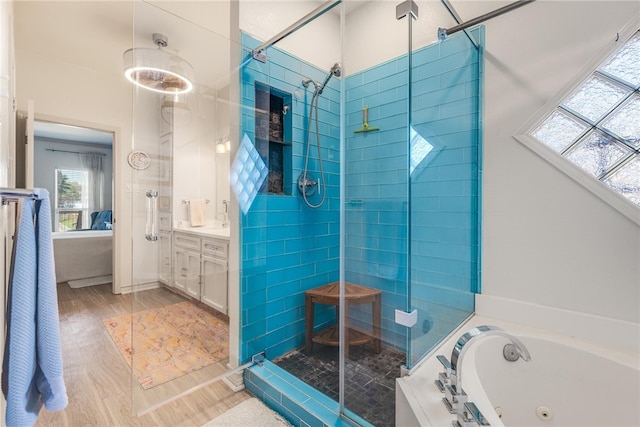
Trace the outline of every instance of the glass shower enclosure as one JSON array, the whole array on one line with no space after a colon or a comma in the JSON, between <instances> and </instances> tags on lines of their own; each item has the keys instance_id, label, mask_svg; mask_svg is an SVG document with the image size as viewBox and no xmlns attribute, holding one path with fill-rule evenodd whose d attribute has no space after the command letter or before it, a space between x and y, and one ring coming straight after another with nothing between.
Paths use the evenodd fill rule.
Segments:
<instances>
[{"instance_id":1,"label":"glass shower enclosure","mask_svg":"<svg viewBox=\"0 0 640 427\"><path fill-rule=\"evenodd\" d=\"M481 94L483 33L481 28L434 42L436 31L426 38L419 11L437 7L430 2L409 2L398 5L370 1L353 8L328 2L305 18L307 24L273 43L242 31L241 105L241 150L251 162L251 192L243 188L240 202L241 256L241 360L263 350L268 358L337 401L345 416L378 425L393 425L394 378L417 365L426 354L474 311L474 294L479 289L479 201ZM377 35L370 33L373 27L394 29ZM244 186L245 180L231 178L232 185Z\"/></svg>"}]
</instances>

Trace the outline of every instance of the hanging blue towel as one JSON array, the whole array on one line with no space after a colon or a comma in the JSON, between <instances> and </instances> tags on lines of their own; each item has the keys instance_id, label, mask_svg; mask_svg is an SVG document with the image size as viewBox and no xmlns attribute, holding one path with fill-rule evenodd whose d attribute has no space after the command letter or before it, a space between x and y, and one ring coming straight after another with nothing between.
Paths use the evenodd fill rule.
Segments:
<instances>
[{"instance_id":1,"label":"hanging blue towel","mask_svg":"<svg viewBox=\"0 0 640 427\"><path fill-rule=\"evenodd\" d=\"M53 411L64 409L68 402L63 374L56 286L51 230L49 197L47 190L36 190L37 201L20 200L13 264L7 305L7 332L2 377L3 391L7 400L6 417L6 426L33 426L43 403L48 410Z\"/></svg>"}]
</instances>

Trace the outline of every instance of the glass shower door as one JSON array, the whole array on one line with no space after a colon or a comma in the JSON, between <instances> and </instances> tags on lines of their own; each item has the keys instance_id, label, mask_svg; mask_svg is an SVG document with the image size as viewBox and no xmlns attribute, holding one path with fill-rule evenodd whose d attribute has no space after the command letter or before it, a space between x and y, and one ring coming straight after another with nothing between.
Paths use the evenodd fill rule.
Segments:
<instances>
[{"instance_id":1,"label":"glass shower door","mask_svg":"<svg viewBox=\"0 0 640 427\"><path fill-rule=\"evenodd\" d=\"M406 312L408 305L407 268L409 195L408 190L408 108L409 102L408 17L398 19L395 4L384 2L367 2L346 16L345 87L342 184L343 200L343 276L346 288L341 303L344 329L349 333L342 346L343 361L341 376L343 383L343 403L346 416L376 425L395 425L395 381L406 361L407 328L395 321L395 310ZM371 26L393 30L371 32Z\"/></svg>"},{"instance_id":2,"label":"glass shower door","mask_svg":"<svg viewBox=\"0 0 640 427\"><path fill-rule=\"evenodd\" d=\"M480 191L482 76L482 47L484 43L484 33L482 27L466 32L461 32L435 43L420 36L424 31L412 33L410 82L411 86L409 142L409 188L410 196L409 289L411 310L417 310L417 322L410 331L407 367L411 368L444 338L474 312L474 294L479 291L480 269ZM426 2L417 2L424 10L429 6ZM415 28L423 24L417 21ZM435 28L431 36L435 38Z\"/></svg>"},{"instance_id":3,"label":"glass shower door","mask_svg":"<svg viewBox=\"0 0 640 427\"><path fill-rule=\"evenodd\" d=\"M131 292L131 314L110 319L110 332L132 370L132 407L134 413L145 414L177 399L203 387L211 387L206 405L211 406L234 393L235 388L241 387L241 374L231 375L238 362L237 348L239 304L237 286L229 286L237 275L238 262L236 209L229 186L230 160L237 147L236 118L237 88L231 64L234 49L240 48L229 39L179 15L194 11L167 4L153 5L146 2L134 2L134 23L133 51L124 60L139 66L159 67L157 57L161 57L168 71L138 68L132 71L132 78L139 78L138 85L133 86L133 141L128 158L130 180L126 185L132 209L131 226L131 283L122 286L123 292ZM223 13L229 15L229 3L203 3L198 4L200 15ZM190 65L193 71L185 73L194 85L191 89L177 81L173 73L182 74ZM197 415L193 408L186 408L171 422L180 423ZM217 380L227 378L225 385Z\"/></svg>"}]
</instances>

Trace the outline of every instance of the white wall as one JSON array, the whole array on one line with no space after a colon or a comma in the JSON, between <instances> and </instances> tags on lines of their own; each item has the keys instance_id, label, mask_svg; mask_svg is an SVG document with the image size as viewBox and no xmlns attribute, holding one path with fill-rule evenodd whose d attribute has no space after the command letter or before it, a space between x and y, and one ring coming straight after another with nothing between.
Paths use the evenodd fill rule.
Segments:
<instances>
[{"instance_id":1,"label":"white wall","mask_svg":"<svg viewBox=\"0 0 640 427\"><path fill-rule=\"evenodd\" d=\"M176 227L182 222L187 226L189 222L188 207L182 200L199 199L206 199L210 201L207 205L207 222L213 222L215 218L217 201L215 144L218 137L215 98L201 96L199 100L193 103L192 116L188 124L173 126L173 222Z\"/></svg>"},{"instance_id":2,"label":"white wall","mask_svg":"<svg viewBox=\"0 0 640 427\"><path fill-rule=\"evenodd\" d=\"M640 318L640 227L515 140L513 136L537 111L542 105L565 87L633 17L640 28L640 3L603 1L565 2L537 2L487 23L485 83L483 214L483 294L496 296L638 323Z\"/></svg>"}]
</instances>

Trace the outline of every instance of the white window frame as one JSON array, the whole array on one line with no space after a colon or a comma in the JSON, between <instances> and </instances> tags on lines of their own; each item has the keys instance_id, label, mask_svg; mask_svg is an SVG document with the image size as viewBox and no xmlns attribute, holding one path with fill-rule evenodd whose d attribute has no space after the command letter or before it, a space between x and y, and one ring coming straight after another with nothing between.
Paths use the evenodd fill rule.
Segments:
<instances>
[{"instance_id":1,"label":"white window frame","mask_svg":"<svg viewBox=\"0 0 640 427\"><path fill-rule=\"evenodd\" d=\"M570 95L619 47L621 42L623 43L630 39L640 28L638 24L640 15L636 15L618 35L618 40L612 39L605 47L602 52L598 55L561 91L541 108L536 115L521 128L513 137L521 143L580 184L636 224L640 226L640 208L623 196L613 190L593 176L563 156L529 134L535 129Z\"/></svg>"}]
</instances>

